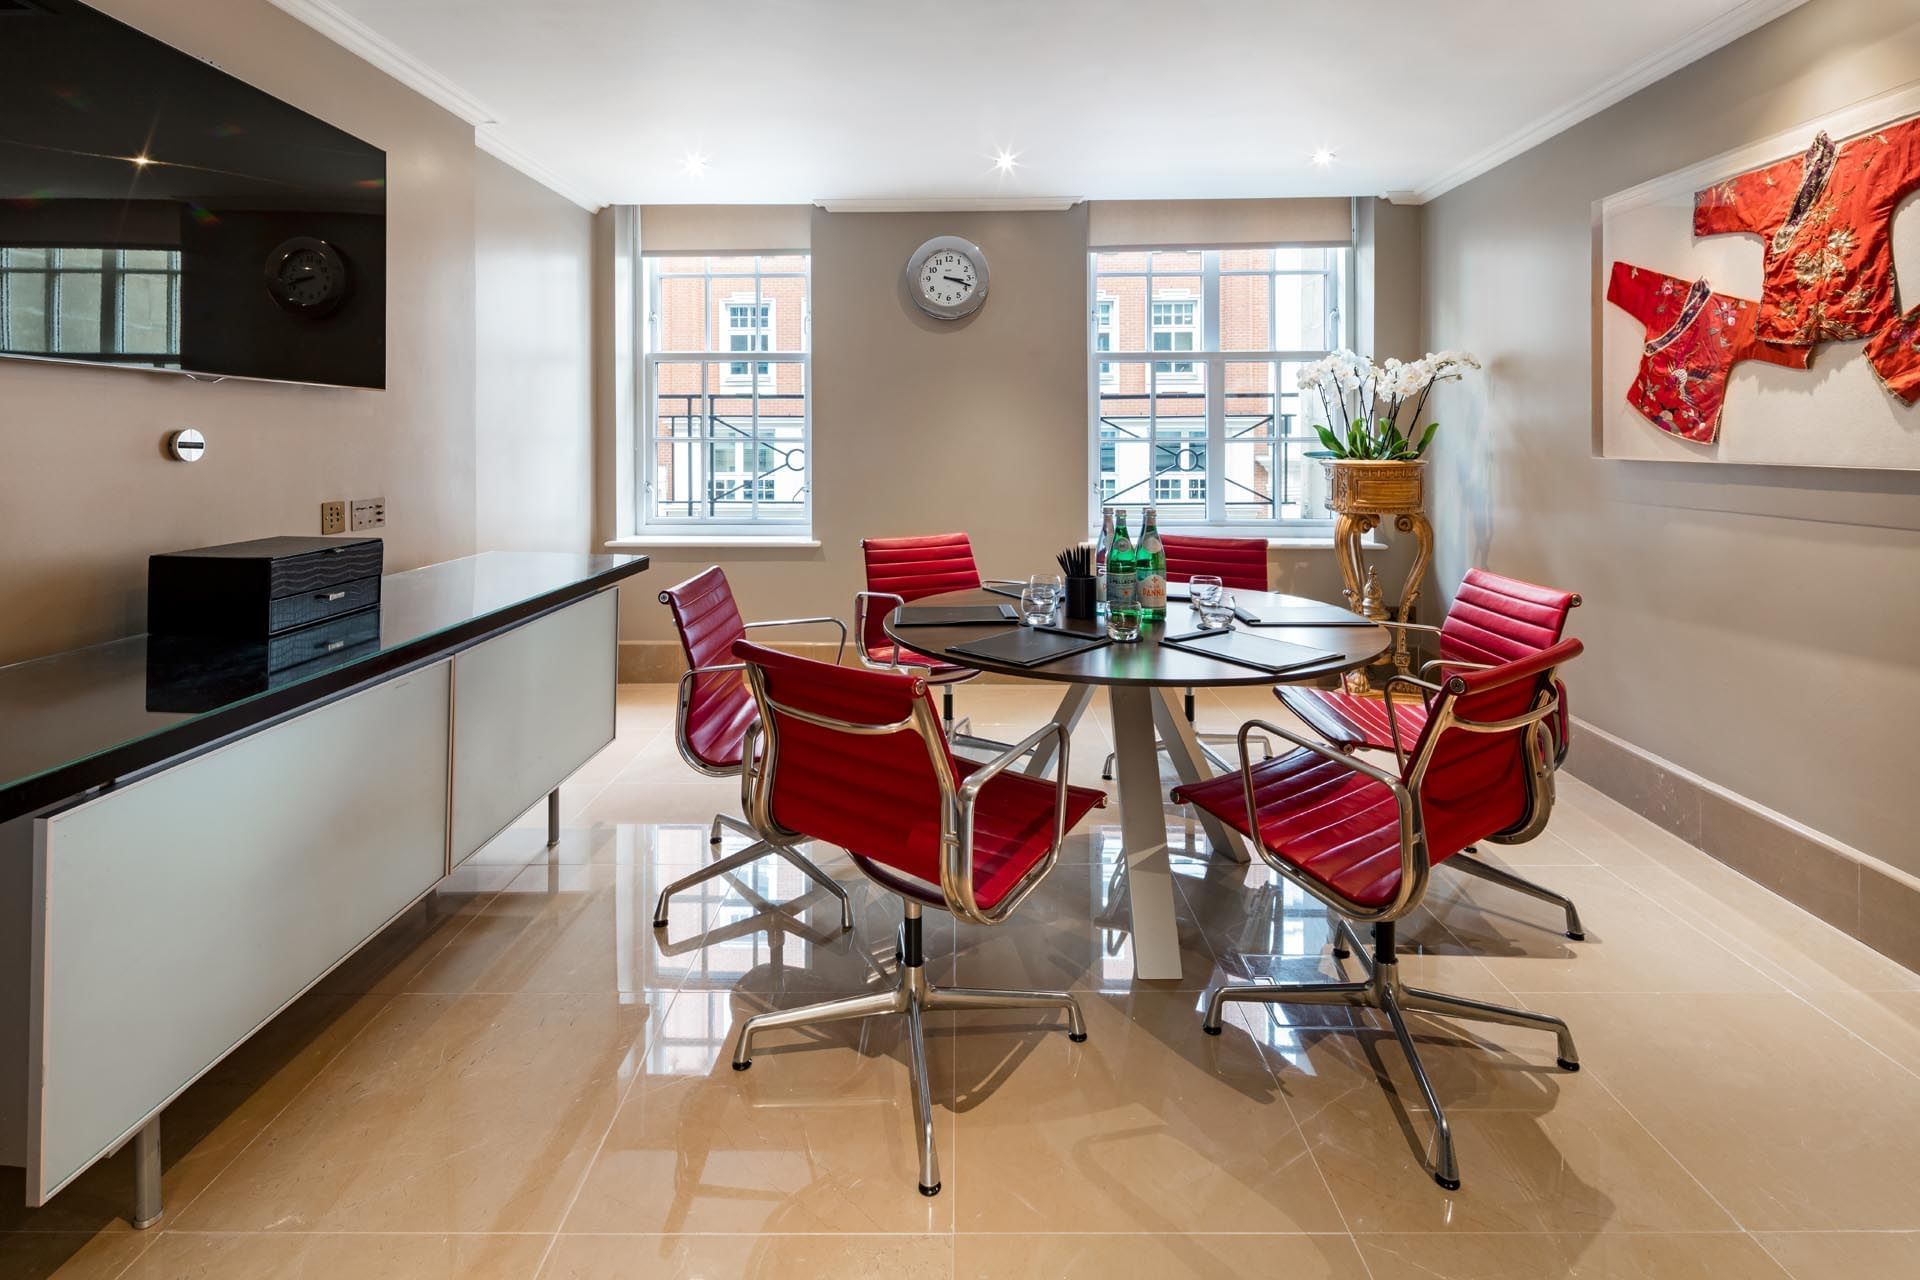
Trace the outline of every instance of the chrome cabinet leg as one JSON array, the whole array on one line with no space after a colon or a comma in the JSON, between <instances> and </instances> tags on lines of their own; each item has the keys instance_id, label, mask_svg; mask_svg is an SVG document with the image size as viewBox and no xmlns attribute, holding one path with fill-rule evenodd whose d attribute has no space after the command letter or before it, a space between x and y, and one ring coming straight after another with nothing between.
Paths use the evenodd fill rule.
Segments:
<instances>
[{"instance_id":1,"label":"chrome cabinet leg","mask_svg":"<svg viewBox=\"0 0 1920 1280\"><path fill-rule=\"evenodd\" d=\"M1380 1007L1386 1015L1428 1107L1435 1128L1433 1174L1434 1180L1446 1190L1459 1190L1461 1182L1449 1124L1419 1055L1392 984L1380 986Z\"/></svg>"},{"instance_id":2,"label":"chrome cabinet leg","mask_svg":"<svg viewBox=\"0 0 1920 1280\"><path fill-rule=\"evenodd\" d=\"M136 1229L145 1230L156 1224L163 1215L162 1191L161 1118L155 1115L132 1139L132 1153L135 1167L134 1201L129 1223Z\"/></svg>"},{"instance_id":3,"label":"chrome cabinet leg","mask_svg":"<svg viewBox=\"0 0 1920 1280\"><path fill-rule=\"evenodd\" d=\"M1070 1040L1083 1043L1087 1037L1082 1013L1075 996L1062 992L982 990L965 988L931 988L924 1000L924 1007L931 1011L967 1011L1058 1008L1067 1010Z\"/></svg>"},{"instance_id":4,"label":"chrome cabinet leg","mask_svg":"<svg viewBox=\"0 0 1920 1280\"><path fill-rule=\"evenodd\" d=\"M560 791L557 786L547 795L547 848L551 849L558 845L560 838Z\"/></svg>"},{"instance_id":5,"label":"chrome cabinet leg","mask_svg":"<svg viewBox=\"0 0 1920 1280\"><path fill-rule=\"evenodd\" d=\"M1558 1065L1569 1071L1579 1070L1579 1060L1570 1029L1564 1020L1553 1015L1499 1005L1475 999L1411 987L1401 988L1399 996L1401 1007L1407 1010L1499 1024L1554 1031L1558 1042Z\"/></svg>"},{"instance_id":6,"label":"chrome cabinet leg","mask_svg":"<svg viewBox=\"0 0 1920 1280\"><path fill-rule=\"evenodd\" d=\"M1446 865L1529 897L1560 907L1564 913L1566 925L1565 934L1571 940L1585 940L1585 934L1576 906L1570 898L1462 851L1449 859Z\"/></svg>"},{"instance_id":7,"label":"chrome cabinet leg","mask_svg":"<svg viewBox=\"0 0 1920 1280\"><path fill-rule=\"evenodd\" d=\"M919 1138L919 1190L923 1196L937 1195L941 1188L934 1132L934 1119L926 1054L924 1023L921 1000L909 999L907 1009L911 1073L913 1078L915 1119Z\"/></svg>"}]
</instances>

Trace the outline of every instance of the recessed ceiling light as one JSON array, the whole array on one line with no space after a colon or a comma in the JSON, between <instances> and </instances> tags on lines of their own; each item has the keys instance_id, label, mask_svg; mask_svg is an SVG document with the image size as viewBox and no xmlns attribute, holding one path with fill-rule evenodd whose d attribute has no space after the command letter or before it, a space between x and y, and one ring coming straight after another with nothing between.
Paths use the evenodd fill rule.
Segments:
<instances>
[{"instance_id":1,"label":"recessed ceiling light","mask_svg":"<svg viewBox=\"0 0 1920 1280\"><path fill-rule=\"evenodd\" d=\"M152 163L151 158L144 153L130 157L130 162L137 167L145 167Z\"/></svg>"},{"instance_id":2,"label":"recessed ceiling light","mask_svg":"<svg viewBox=\"0 0 1920 1280\"><path fill-rule=\"evenodd\" d=\"M1000 148L993 157L996 170L1003 175L1011 175L1019 164L1018 154L1005 148Z\"/></svg>"},{"instance_id":3,"label":"recessed ceiling light","mask_svg":"<svg viewBox=\"0 0 1920 1280\"><path fill-rule=\"evenodd\" d=\"M1334 163L1336 156L1334 149L1324 146L1315 148L1311 156L1311 162L1317 167L1325 168L1330 166Z\"/></svg>"},{"instance_id":4,"label":"recessed ceiling light","mask_svg":"<svg viewBox=\"0 0 1920 1280\"><path fill-rule=\"evenodd\" d=\"M695 178L703 177L706 171L708 161L703 152L696 150L686 152L682 165L682 171L687 176Z\"/></svg>"}]
</instances>

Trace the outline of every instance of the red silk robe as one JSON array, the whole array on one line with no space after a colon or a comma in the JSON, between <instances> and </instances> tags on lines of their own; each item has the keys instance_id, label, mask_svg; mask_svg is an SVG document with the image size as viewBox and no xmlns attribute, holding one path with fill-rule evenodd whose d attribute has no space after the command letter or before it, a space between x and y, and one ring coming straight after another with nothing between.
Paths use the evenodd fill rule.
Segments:
<instances>
[{"instance_id":1,"label":"red silk robe","mask_svg":"<svg viewBox=\"0 0 1920 1280\"><path fill-rule=\"evenodd\" d=\"M1764 274L1757 335L1764 341L1800 345L1867 337L1880 332L1897 319L1891 241L1892 214L1902 198L1920 186L1920 116L1836 144L1821 132L1806 152L1742 174L1695 193L1694 231L1697 237L1742 232L1760 236L1765 243Z\"/></svg>"},{"instance_id":2,"label":"red silk robe","mask_svg":"<svg viewBox=\"0 0 1920 1280\"><path fill-rule=\"evenodd\" d=\"M1915 307L1881 331L1866 345L1865 354L1888 391L1908 404L1920 401L1920 307Z\"/></svg>"},{"instance_id":3,"label":"red silk robe","mask_svg":"<svg viewBox=\"0 0 1920 1280\"><path fill-rule=\"evenodd\" d=\"M1804 370L1811 351L1805 346L1775 345L1756 337L1759 303L1712 292L1704 279L1692 283L1623 262L1614 263L1606 298L1644 323L1647 339L1636 377L1628 391L1627 402L1658 427L1684 439L1700 443L1714 442L1733 363L1751 359Z\"/></svg>"}]
</instances>

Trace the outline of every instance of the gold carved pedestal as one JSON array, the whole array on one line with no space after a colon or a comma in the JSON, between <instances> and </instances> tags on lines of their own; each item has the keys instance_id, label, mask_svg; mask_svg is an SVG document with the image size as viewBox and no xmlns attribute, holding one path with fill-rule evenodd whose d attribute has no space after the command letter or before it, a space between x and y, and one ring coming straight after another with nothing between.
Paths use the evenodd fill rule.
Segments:
<instances>
[{"instance_id":1,"label":"gold carved pedestal","mask_svg":"<svg viewBox=\"0 0 1920 1280\"><path fill-rule=\"evenodd\" d=\"M1364 562L1361 543L1364 536L1390 516L1397 531L1414 535L1417 544L1416 555L1401 590L1396 620L1409 621L1434 550L1431 526L1425 515L1425 461L1374 461L1330 459L1324 463L1328 482L1327 509L1336 516L1334 542L1342 573L1347 606L1379 622L1388 616L1377 589L1367 590L1372 576ZM1396 670L1403 674L1410 670L1407 632L1396 629L1392 658ZM1344 679L1348 692L1365 693L1371 687L1364 670L1350 672Z\"/></svg>"}]
</instances>

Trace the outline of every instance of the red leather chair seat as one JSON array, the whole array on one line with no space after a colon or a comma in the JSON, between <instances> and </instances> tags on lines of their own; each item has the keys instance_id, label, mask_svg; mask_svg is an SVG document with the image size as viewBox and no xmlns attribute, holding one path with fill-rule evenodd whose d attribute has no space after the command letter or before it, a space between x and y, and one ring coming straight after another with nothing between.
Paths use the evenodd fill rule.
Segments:
<instances>
[{"instance_id":1,"label":"red leather chair seat","mask_svg":"<svg viewBox=\"0 0 1920 1280\"><path fill-rule=\"evenodd\" d=\"M1399 891L1400 863L1397 810L1391 790L1375 781L1303 748L1254 765L1256 803L1261 825L1258 839L1304 874L1352 901L1371 907L1389 903ZM1203 808L1249 837L1242 776L1232 773L1175 789L1173 799Z\"/></svg>"},{"instance_id":2,"label":"red leather chair seat","mask_svg":"<svg viewBox=\"0 0 1920 1280\"><path fill-rule=\"evenodd\" d=\"M976 906L992 911L1047 853L1053 836L1055 787L1051 782L1005 771L990 781L982 791L975 812L974 877ZM881 882L924 903L945 908L939 884L923 881L888 864L899 861L937 867L940 854L938 816L908 834L906 850L848 848L862 870ZM1071 830L1088 812L1105 804L1104 792L1071 785L1067 793L1066 830ZM981 766L955 756L956 769L962 783Z\"/></svg>"},{"instance_id":3,"label":"red leather chair seat","mask_svg":"<svg viewBox=\"0 0 1920 1280\"><path fill-rule=\"evenodd\" d=\"M1336 691L1286 686L1276 690L1282 704L1333 745L1351 749L1370 747L1393 751L1394 742L1383 700ZM1428 713L1418 700L1397 697L1394 712L1405 745L1411 746L1423 728Z\"/></svg>"}]
</instances>

